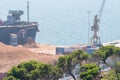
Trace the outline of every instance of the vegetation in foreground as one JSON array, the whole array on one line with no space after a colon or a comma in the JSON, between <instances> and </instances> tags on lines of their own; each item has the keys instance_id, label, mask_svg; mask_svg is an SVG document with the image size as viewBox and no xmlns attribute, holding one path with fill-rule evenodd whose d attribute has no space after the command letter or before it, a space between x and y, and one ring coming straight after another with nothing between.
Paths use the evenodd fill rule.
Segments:
<instances>
[{"instance_id":1,"label":"vegetation in foreground","mask_svg":"<svg viewBox=\"0 0 120 80\"><path fill-rule=\"evenodd\" d=\"M53 65L40 63L40 62L33 61L25 62L22 63L17 66L13 67L12 68L9 72L8 70L7 76L3 79L6 80L39 80L57 80L63 76L63 74L69 74L75 80L77 80L73 71L78 64L80 65L79 70L79 79L86 80L101 80L101 77L102 79L103 80L120 80L120 48L112 46L102 46L99 50L94 52L95 53L89 54L81 50L78 50L71 53L67 55L63 56L58 59L58 62ZM100 66L99 65L101 61L105 64L112 68L111 69L111 70L106 72L102 72L101 74ZM101 76L102 74L102 77Z\"/></svg>"}]
</instances>

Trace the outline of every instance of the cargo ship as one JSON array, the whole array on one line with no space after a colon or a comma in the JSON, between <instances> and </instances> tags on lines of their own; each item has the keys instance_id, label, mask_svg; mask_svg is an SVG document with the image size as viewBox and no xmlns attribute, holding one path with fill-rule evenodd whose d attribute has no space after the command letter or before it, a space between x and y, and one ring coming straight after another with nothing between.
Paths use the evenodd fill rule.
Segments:
<instances>
[{"instance_id":1,"label":"cargo ship","mask_svg":"<svg viewBox=\"0 0 120 80\"><path fill-rule=\"evenodd\" d=\"M5 21L0 20L0 42L4 43L8 45L13 45L24 44L30 39L35 42L36 33L40 30L38 28L38 24L37 22L21 21L21 15L22 15L25 13L21 10L10 10L8 15L7 16L7 20Z\"/></svg>"}]
</instances>

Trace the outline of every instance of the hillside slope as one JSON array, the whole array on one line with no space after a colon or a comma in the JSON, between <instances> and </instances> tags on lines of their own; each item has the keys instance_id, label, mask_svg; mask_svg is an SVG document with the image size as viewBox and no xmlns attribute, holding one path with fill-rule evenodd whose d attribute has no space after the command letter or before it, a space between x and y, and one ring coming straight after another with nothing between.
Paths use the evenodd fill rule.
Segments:
<instances>
[{"instance_id":1,"label":"hillside slope","mask_svg":"<svg viewBox=\"0 0 120 80\"><path fill-rule=\"evenodd\" d=\"M36 60L41 62L50 63L56 62L59 56L57 55L48 54L40 53L33 53L35 52L28 50L30 49L20 46L16 47L5 45L2 43L0 43L0 73L3 73L8 71L11 67L16 65L24 61L32 60Z\"/></svg>"}]
</instances>

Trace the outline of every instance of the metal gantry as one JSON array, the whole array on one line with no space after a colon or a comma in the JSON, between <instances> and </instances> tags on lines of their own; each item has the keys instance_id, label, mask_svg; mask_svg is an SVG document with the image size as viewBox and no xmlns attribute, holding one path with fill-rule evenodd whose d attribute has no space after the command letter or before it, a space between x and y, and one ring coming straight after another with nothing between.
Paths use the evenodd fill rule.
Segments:
<instances>
[{"instance_id":1,"label":"metal gantry","mask_svg":"<svg viewBox=\"0 0 120 80\"><path fill-rule=\"evenodd\" d=\"M101 39L100 38L97 34L97 33L99 30L100 21L102 14L103 9L105 4L105 0L103 0L100 10L97 16L96 14L94 17L94 22L92 27L91 28L92 31L94 32L92 38L91 39L91 43L97 45L95 44L100 44L101 43Z\"/></svg>"}]
</instances>

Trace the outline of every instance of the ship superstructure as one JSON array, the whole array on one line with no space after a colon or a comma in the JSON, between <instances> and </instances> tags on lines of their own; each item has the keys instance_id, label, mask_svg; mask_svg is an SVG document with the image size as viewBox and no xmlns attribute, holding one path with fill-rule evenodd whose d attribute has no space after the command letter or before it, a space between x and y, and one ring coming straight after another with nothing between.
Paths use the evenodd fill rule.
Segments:
<instances>
[{"instance_id":1,"label":"ship superstructure","mask_svg":"<svg viewBox=\"0 0 120 80\"><path fill-rule=\"evenodd\" d=\"M9 14L7 17L7 21L4 21L0 20L0 42L2 42L6 44L11 44L15 45L20 44L24 44L26 43L28 39L33 39L31 40L35 41L36 33L38 30L39 32L38 28L38 24L39 23L35 22L21 21L21 20L20 16L23 15L23 11L21 10L11 10L10 9Z\"/></svg>"}]
</instances>

